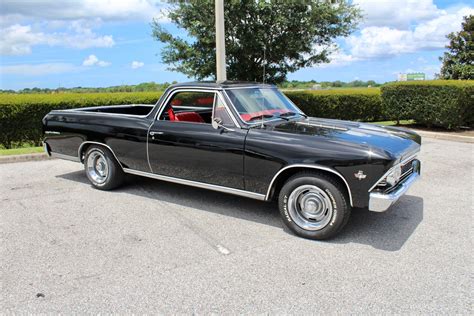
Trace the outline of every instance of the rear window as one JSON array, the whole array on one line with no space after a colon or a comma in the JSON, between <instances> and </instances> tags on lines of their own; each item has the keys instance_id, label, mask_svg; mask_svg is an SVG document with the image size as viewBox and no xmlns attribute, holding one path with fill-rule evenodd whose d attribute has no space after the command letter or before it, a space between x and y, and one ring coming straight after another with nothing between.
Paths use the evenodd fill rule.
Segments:
<instances>
[{"instance_id":1,"label":"rear window","mask_svg":"<svg viewBox=\"0 0 474 316\"><path fill-rule=\"evenodd\" d=\"M179 92L174 95L170 102L172 106L201 107L206 108L212 108L214 100L214 93L204 92Z\"/></svg>"}]
</instances>

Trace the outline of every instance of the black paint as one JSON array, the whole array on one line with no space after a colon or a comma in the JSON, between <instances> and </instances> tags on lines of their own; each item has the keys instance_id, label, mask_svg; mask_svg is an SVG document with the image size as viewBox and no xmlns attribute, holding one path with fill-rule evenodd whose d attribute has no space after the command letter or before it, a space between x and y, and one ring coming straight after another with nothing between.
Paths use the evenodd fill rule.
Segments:
<instances>
[{"instance_id":1,"label":"black paint","mask_svg":"<svg viewBox=\"0 0 474 316\"><path fill-rule=\"evenodd\" d=\"M251 126L239 121L240 126L229 132L220 128L216 130L211 125L185 122L156 121L155 117L165 98L173 89L187 87L223 90L234 87L231 83L220 84L210 83L173 85L162 97L154 108L145 106L131 106L88 108L78 110L52 111L43 119L44 131L60 132L59 135L46 134L44 140L51 152L77 157L80 145L87 140L106 144L111 148L123 167L163 175L213 184L265 194L274 175L285 166L296 164L324 166L340 173L348 183L352 191L354 206L365 207L368 203L368 190L400 157L419 148L421 139L417 134L397 128L382 127L361 123L312 118L294 117L290 121L280 120L268 122L264 125ZM367 176L362 182L354 176L361 169ZM161 133L150 137L149 131ZM242 87L250 85L239 83Z\"/></svg>"}]
</instances>

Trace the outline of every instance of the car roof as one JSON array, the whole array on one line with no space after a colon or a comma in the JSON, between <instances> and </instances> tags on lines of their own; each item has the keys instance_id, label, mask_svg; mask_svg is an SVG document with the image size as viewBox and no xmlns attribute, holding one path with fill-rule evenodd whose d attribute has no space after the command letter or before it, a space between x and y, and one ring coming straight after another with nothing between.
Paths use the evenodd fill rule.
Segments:
<instances>
[{"instance_id":1,"label":"car roof","mask_svg":"<svg viewBox=\"0 0 474 316\"><path fill-rule=\"evenodd\" d=\"M268 88L273 88L276 86L269 84L264 84L255 82L237 81L224 81L220 82L212 81L196 81L198 82L193 82L179 83L169 86L173 88L182 87L196 87L220 89L237 88L255 87Z\"/></svg>"}]
</instances>

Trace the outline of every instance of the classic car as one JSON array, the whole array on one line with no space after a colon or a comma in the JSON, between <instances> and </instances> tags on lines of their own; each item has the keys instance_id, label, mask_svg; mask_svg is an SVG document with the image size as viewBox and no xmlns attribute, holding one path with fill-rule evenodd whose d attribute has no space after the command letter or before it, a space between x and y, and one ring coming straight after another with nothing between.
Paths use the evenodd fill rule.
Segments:
<instances>
[{"instance_id":1,"label":"classic car","mask_svg":"<svg viewBox=\"0 0 474 316\"><path fill-rule=\"evenodd\" d=\"M420 175L420 162L417 158L421 142L420 136L408 130L362 123L309 117L273 85L226 81L175 84L169 87L155 105L116 105L51 111L43 118L44 150L51 156L83 163L87 177L96 189L111 190L121 185L126 173L267 201L277 201L283 222L297 235L313 239L326 239L338 233L348 221L352 208L366 208L375 212L384 212L401 197Z\"/></svg>"}]
</instances>

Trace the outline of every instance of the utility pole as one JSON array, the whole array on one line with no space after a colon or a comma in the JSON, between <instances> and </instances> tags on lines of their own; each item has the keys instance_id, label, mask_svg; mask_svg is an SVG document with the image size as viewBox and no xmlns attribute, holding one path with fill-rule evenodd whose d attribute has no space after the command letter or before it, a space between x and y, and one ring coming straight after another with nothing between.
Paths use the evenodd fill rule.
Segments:
<instances>
[{"instance_id":1,"label":"utility pole","mask_svg":"<svg viewBox=\"0 0 474 316\"><path fill-rule=\"evenodd\" d=\"M227 81L226 73L225 50L225 36L224 13L224 0L215 0L215 12L216 34L216 78L218 82Z\"/></svg>"}]
</instances>

